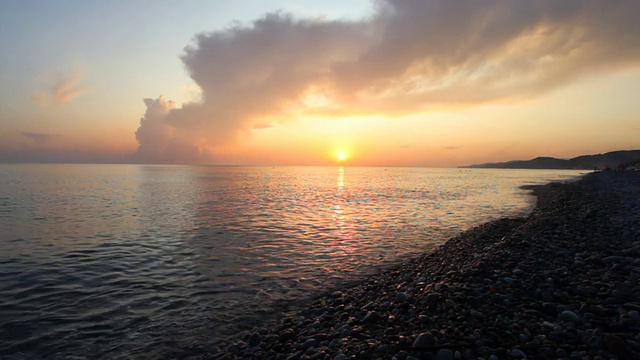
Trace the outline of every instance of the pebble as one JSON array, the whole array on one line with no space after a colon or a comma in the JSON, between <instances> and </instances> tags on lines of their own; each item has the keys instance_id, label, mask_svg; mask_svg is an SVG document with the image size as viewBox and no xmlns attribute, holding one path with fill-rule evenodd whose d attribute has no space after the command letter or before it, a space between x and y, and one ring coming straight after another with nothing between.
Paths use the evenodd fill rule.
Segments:
<instances>
[{"instance_id":1,"label":"pebble","mask_svg":"<svg viewBox=\"0 0 640 360\"><path fill-rule=\"evenodd\" d=\"M454 360L454 354L451 350L447 349L440 349L437 353L435 359L436 360Z\"/></svg>"},{"instance_id":2,"label":"pebble","mask_svg":"<svg viewBox=\"0 0 640 360\"><path fill-rule=\"evenodd\" d=\"M377 322L381 319L381 315L375 311L371 311L366 314L367 315L363 318L362 322L366 324L367 323L372 323Z\"/></svg>"},{"instance_id":3,"label":"pebble","mask_svg":"<svg viewBox=\"0 0 640 360\"><path fill-rule=\"evenodd\" d=\"M253 347L259 345L261 341L261 337L259 333L255 332L257 333L253 333L249 338L247 343L248 345Z\"/></svg>"},{"instance_id":4,"label":"pebble","mask_svg":"<svg viewBox=\"0 0 640 360\"><path fill-rule=\"evenodd\" d=\"M582 321L581 320L580 318L577 314L572 311L568 310L564 310L559 314L558 318L561 320L574 323L578 323Z\"/></svg>"},{"instance_id":5,"label":"pebble","mask_svg":"<svg viewBox=\"0 0 640 360\"><path fill-rule=\"evenodd\" d=\"M293 329L287 329L285 330L279 334L279 341L282 342L286 342L293 339L294 337L294 333Z\"/></svg>"},{"instance_id":6,"label":"pebble","mask_svg":"<svg viewBox=\"0 0 640 360\"><path fill-rule=\"evenodd\" d=\"M395 302L398 303L402 303L408 301L408 297L405 293L401 292L398 292L395 297Z\"/></svg>"},{"instance_id":7,"label":"pebble","mask_svg":"<svg viewBox=\"0 0 640 360\"><path fill-rule=\"evenodd\" d=\"M522 351L518 349L512 349L511 352L512 358L519 359L528 359L525 353Z\"/></svg>"},{"instance_id":8,"label":"pebble","mask_svg":"<svg viewBox=\"0 0 640 360\"><path fill-rule=\"evenodd\" d=\"M434 306L437 305L440 300L440 295L435 293L431 293L427 295L426 300L426 304L430 306Z\"/></svg>"},{"instance_id":9,"label":"pebble","mask_svg":"<svg viewBox=\"0 0 640 360\"><path fill-rule=\"evenodd\" d=\"M423 348L427 348L431 347L435 344L433 336L431 333L420 333L413 343L412 347L418 349Z\"/></svg>"},{"instance_id":10,"label":"pebble","mask_svg":"<svg viewBox=\"0 0 640 360\"><path fill-rule=\"evenodd\" d=\"M305 350L309 348L310 347L316 347L318 346L318 342L316 339L312 338L309 339L308 339L303 343L303 347Z\"/></svg>"}]
</instances>

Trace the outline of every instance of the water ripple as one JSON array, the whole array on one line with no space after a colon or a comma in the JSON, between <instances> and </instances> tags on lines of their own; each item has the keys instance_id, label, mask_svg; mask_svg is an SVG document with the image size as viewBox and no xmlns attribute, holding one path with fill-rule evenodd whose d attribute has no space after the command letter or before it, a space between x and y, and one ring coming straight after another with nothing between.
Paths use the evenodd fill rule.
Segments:
<instances>
[{"instance_id":1,"label":"water ripple","mask_svg":"<svg viewBox=\"0 0 640 360\"><path fill-rule=\"evenodd\" d=\"M354 279L405 256L428 251L450 236L470 226L507 214L527 212L533 201L517 186L575 175L571 172L462 171L451 169L300 168L265 168L174 166L0 165L0 289L0 358L85 357L89 358L176 357L201 353L214 343L270 316L277 305Z\"/></svg>"}]
</instances>

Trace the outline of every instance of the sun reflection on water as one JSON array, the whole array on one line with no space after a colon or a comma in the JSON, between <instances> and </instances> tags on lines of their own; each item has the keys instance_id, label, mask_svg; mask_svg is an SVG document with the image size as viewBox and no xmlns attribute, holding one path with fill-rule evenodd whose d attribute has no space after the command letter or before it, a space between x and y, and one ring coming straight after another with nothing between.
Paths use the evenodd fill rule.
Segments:
<instances>
[{"instance_id":1,"label":"sun reflection on water","mask_svg":"<svg viewBox=\"0 0 640 360\"><path fill-rule=\"evenodd\" d=\"M340 166L338 169L338 173L337 186L339 191L342 192L344 189L344 184L345 184L344 180L345 178L344 167Z\"/></svg>"}]
</instances>

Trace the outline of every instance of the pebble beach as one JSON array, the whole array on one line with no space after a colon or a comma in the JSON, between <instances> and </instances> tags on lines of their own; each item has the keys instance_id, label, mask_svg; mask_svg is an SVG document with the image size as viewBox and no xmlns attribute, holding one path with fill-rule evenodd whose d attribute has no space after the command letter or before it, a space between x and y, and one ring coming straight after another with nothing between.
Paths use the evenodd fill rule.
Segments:
<instances>
[{"instance_id":1,"label":"pebble beach","mask_svg":"<svg viewBox=\"0 0 640 360\"><path fill-rule=\"evenodd\" d=\"M590 174L575 182L550 184L531 188L537 199L536 208L525 218L504 218L475 227L448 241L433 252L411 259L341 289L332 289L314 299L296 304L272 320L234 339L216 344L196 358L229 359L315 359L332 360L355 359L580 359L640 359L640 173L608 171Z\"/></svg>"}]
</instances>

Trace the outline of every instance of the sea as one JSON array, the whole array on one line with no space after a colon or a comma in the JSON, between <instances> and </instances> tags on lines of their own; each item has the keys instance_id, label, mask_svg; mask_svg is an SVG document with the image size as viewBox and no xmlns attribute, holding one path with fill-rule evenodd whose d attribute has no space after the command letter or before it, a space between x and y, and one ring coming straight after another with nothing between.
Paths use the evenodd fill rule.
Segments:
<instances>
[{"instance_id":1,"label":"sea","mask_svg":"<svg viewBox=\"0 0 640 360\"><path fill-rule=\"evenodd\" d=\"M249 329L266 323L283 309L358 280L412 257L431 251L451 237L471 227L501 217L524 216L533 209L535 198L519 186L577 179L581 171L351 167L245 167L227 166L6 164L0 166L0 359L78 359L177 358L202 354Z\"/></svg>"}]
</instances>

